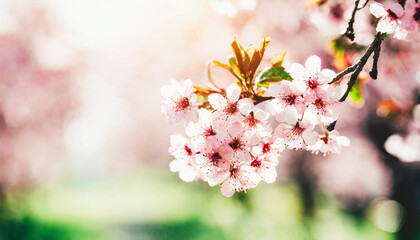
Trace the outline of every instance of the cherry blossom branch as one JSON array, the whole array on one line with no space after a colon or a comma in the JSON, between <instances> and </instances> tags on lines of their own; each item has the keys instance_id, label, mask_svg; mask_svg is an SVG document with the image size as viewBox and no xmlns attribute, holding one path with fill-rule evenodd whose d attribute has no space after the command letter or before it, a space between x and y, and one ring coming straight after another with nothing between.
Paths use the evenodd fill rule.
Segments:
<instances>
[{"instance_id":1,"label":"cherry blossom branch","mask_svg":"<svg viewBox=\"0 0 420 240\"><path fill-rule=\"evenodd\" d=\"M341 35L347 37L352 41L354 41L354 30L353 26L355 19L355 15L358 9L358 5L360 1L361 0L356 0L355 3L355 5L350 19L348 23L348 26L344 34Z\"/></svg>"},{"instance_id":2,"label":"cherry blossom branch","mask_svg":"<svg viewBox=\"0 0 420 240\"><path fill-rule=\"evenodd\" d=\"M377 67L380 53L381 47L381 45L380 45L376 47L373 54L373 63L372 68L369 74L372 78L372 79L376 80L377 78L377 73L378 75Z\"/></svg>"},{"instance_id":3,"label":"cherry blossom branch","mask_svg":"<svg viewBox=\"0 0 420 240\"><path fill-rule=\"evenodd\" d=\"M341 103L346 99L348 95L355 83L360 73L363 69L372 53L374 53L374 62L370 73L373 78L377 76L377 64L379 56L380 48L381 44L383 40L383 36L381 32L377 32L373 41L363 55L359 61L359 62L347 68L341 72L337 74L337 75L330 83L330 84L338 81L347 74L352 72L350 79L347 84L348 86L346 91L340 100Z\"/></svg>"},{"instance_id":4,"label":"cherry blossom branch","mask_svg":"<svg viewBox=\"0 0 420 240\"><path fill-rule=\"evenodd\" d=\"M370 0L366 0L362 7L360 7L356 10L361 10L362 9L366 6L369 1Z\"/></svg>"},{"instance_id":5,"label":"cherry blossom branch","mask_svg":"<svg viewBox=\"0 0 420 240\"><path fill-rule=\"evenodd\" d=\"M255 102L253 103L258 104L265 101L273 99L275 97L270 97L260 96L255 94L254 97L253 95Z\"/></svg>"},{"instance_id":6,"label":"cherry blossom branch","mask_svg":"<svg viewBox=\"0 0 420 240\"><path fill-rule=\"evenodd\" d=\"M346 30L342 35L347 37L352 41L354 41L355 36L354 33L354 29L353 24L354 26L355 16L357 11L362 9L366 6L369 1L370 0L366 0L363 6L359 7L360 0L356 0L355 3L355 5L350 19L348 23L348 26Z\"/></svg>"}]
</instances>

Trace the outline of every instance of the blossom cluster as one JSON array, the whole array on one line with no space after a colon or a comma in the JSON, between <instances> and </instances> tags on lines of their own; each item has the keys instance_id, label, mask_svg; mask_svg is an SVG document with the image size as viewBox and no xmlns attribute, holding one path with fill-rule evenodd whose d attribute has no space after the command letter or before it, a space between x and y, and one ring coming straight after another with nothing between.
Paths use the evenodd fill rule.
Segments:
<instances>
[{"instance_id":1,"label":"blossom cluster","mask_svg":"<svg viewBox=\"0 0 420 240\"><path fill-rule=\"evenodd\" d=\"M171 85L162 86L162 94L163 100L161 110L170 123L180 122L182 118L187 120L186 135L178 134L171 135L169 153L175 158L170 164L171 171L178 172L181 179L188 182L200 179L207 182L211 187L220 184L222 195L229 197L236 192L241 192L257 186L260 181L268 183L274 182L277 176L276 167L278 163L280 154L286 149L305 149L314 153L337 154L341 152L341 147L350 145L349 139L339 134L333 127L338 117L334 110L334 106L338 103L346 88L343 84L338 83L330 84L336 74L331 70L321 68L321 60L316 56L310 56L304 65L297 63L292 64L290 68L290 78L271 83L265 87L260 87L256 84L246 91L238 82L231 84L226 90L222 89L208 91L204 93L198 88L194 87L191 80L180 82L173 80ZM257 83L262 79L261 74L255 78ZM197 94L205 97L199 98Z\"/></svg>"},{"instance_id":2,"label":"blossom cluster","mask_svg":"<svg viewBox=\"0 0 420 240\"><path fill-rule=\"evenodd\" d=\"M414 0L407 0L405 5L405 9L398 3L394 3L387 9L381 4L375 3L370 6L370 11L375 17L380 19L377 25L376 31L378 32L390 34L395 33L394 37L401 40L420 40L420 3L418 3Z\"/></svg>"}]
</instances>

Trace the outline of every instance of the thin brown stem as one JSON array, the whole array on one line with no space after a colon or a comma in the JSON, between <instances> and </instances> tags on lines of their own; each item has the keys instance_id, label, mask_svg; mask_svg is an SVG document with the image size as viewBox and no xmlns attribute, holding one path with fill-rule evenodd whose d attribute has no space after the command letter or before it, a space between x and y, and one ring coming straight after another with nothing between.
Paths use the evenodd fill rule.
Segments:
<instances>
[{"instance_id":1,"label":"thin brown stem","mask_svg":"<svg viewBox=\"0 0 420 240\"><path fill-rule=\"evenodd\" d=\"M355 3L354 9L353 9L351 17L348 23L348 26L345 32L342 36L346 36L347 37L352 41L354 41L355 36L354 35L354 27L353 27L355 19L355 15L358 9L358 7L360 0L356 0Z\"/></svg>"},{"instance_id":2,"label":"thin brown stem","mask_svg":"<svg viewBox=\"0 0 420 240\"><path fill-rule=\"evenodd\" d=\"M337 79L339 79L345 75L351 72L353 72L351 76L349 81L347 83L348 86L346 91L340 100L340 102L344 101L347 97L352 88L356 82L357 79L364 66L366 65L367 61L372 54L373 52L377 52L376 57L377 58L379 57L380 46L383 40L383 38L382 33L378 32L375 36L375 37L373 41L363 55L359 61L359 62L353 65L337 75L333 80L331 83L338 81ZM377 59L374 62L371 72L377 72Z\"/></svg>"}]
</instances>

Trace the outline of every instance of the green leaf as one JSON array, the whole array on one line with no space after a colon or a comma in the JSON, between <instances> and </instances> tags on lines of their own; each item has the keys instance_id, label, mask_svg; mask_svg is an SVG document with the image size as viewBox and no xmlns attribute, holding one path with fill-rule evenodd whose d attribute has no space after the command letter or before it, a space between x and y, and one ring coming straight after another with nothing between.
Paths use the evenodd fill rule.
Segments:
<instances>
[{"instance_id":1,"label":"green leaf","mask_svg":"<svg viewBox=\"0 0 420 240\"><path fill-rule=\"evenodd\" d=\"M232 56L228 58L229 64L231 67L233 71L238 77L242 79L241 71L240 70L237 64L237 61L235 56Z\"/></svg>"},{"instance_id":2,"label":"green leaf","mask_svg":"<svg viewBox=\"0 0 420 240\"><path fill-rule=\"evenodd\" d=\"M271 78L268 78L264 80L257 83L257 88L259 88L263 87L268 88L271 83L276 83L281 81L284 80L283 78L279 77L275 77Z\"/></svg>"},{"instance_id":3,"label":"green leaf","mask_svg":"<svg viewBox=\"0 0 420 240\"><path fill-rule=\"evenodd\" d=\"M261 81L265 80L269 78L281 78L285 80L293 80L289 73L285 71L282 67L280 67L274 66L276 67L272 67L262 73L260 79Z\"/></svg>"},{"instance_id":4,"label":"green leaf","mask_svg":"<svg viewBox=\"0 0 420 240\"><path fill-rule=\"evenodd\" d=\"M259 82L257 84L257 88L265 87L268 88L269 84L277 82L284 80L293 80L289 73L285 71L282 67L278 67L276 66L268 69L261 74L259 78Z\"/></svg>"},{"instance_id":5,"label":"green leaf","mask_svg":"<svg viewBox=\"0 0 420 240\"><path fill-rule=\"evenodd\" d=\"M350 92L349 93L349 98L350 98L352 102L356 103L358 105L363 105L364 101L362 89L362 87L360 83L360 80L358 79L355 84L352 88Z\"/></svg>"}]
</instances>

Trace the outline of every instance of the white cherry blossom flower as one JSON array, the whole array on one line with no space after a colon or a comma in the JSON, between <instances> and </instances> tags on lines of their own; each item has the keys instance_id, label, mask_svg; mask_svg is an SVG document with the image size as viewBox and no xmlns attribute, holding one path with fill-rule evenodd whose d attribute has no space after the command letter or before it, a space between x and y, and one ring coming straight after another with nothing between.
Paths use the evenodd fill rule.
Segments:
<instances>
[{"instance_id":1,"label":"white cherry blossom flower","mask_svg":"<svg viewBox=\"0 0 420 240\"><path fill-rule=\"evenodd\" d=\"M254 133L258 136L262 138L271 135L272 130L270 126L267 121L271 115L264 111L259 107L254 105L253 100L246 98L238 104L241 113L245 116L242 122L243 127L248 130Z\"/></svg>"},{"instance_id":2,"label":"white cherry blossom flower","mask_svg":"<svg viewBox=\"0 0 420 240\"><path fill-rule=\"evenodd\" d=\"M295 83L298 89L303 92L306 92L305 96L305 100L312 101L311 97L317 95L321 91L328 87L328 83L332 81L336 74L333 70L325 69L321 70L321 59L314 55L307 59L304 66L298 63L293 63L290 70L290 74L293 78Z\"/></svg>"},{"instance_id":3,"label":"white cherry blossom flower","mask_svg":"<svg viewBox=\"0 0 420 240\"><path fill-rule=\"evenodd\" d=\"M227 197L231 197L236 192L243 192L258 185L260 179L258 175L254 172L248 164L233 164L230 168L228 177L221 183L221 191L223 195Z\"/></svg>"},{"instance_id":4,"label":"white cherry blossom flower","mask_svg":"<svg viewBox=\"0 0 420 240\"><path fill-rule=\"evenodd\" d=\"M338 132L334 130L330 132L318 137L318 139L315 144L308 146L307 145L307 150L317 154L319 152L325 153L324 154L324 156L328 154L340 154L342 146L348 146L350 145L350 141L347 137L343 136L340 136Z\"/></svg>"},{"instance_id":5,"label":"white cherry blossom flower","mask_svg":"<svg viewBox=\"0 0 420 240\"><path fill-rule=\"evenodd\" d=\"M312 114L316 114L319 118L322 123L327 124L331 123L337 119L337 115L333 112L332 107L333 105L338 103L341 97L342 93L341 88L338 89L330 85L329 85L323 90L318 92L318 95L315 97L306 110L308 112L312 112ZM345 86L342 83L341 86Z\"/></svg>"},{"instance_id":6,"label":"white cherry blossom flower","mask_svg":"<svg viewBox=\"0 0 420 240\"><path fill-rule=\"evenodd\" d=\"M230 161L234 163L241 162L248 162L251 160L250 155L250 151L252 146L257 140L255 134L247 130L243 127L241 123L236 122L230 125L225 131L221 131L221 135L224 133L223 142L231 147L234 152L234 154Z\"/></svg>"},{"instance_id":7,"label":"white cherry blossom flower","mask_svg":"<svg viewBox=\"0 0 420 240\"><path fill-rule=\"evenodd\" d=\"M172 134L170 141L171 145L168 152L176 158L170 164L170 170L173 172L179 172L179 176L183 181L190 182L199 178L201 175L196 166L195 157L196 152L188 139L180 134Z\"/></svg>"},{"instance_id":8,"label":"white cherry blossom flower","mask_svg":"<svg viewBox=\"0 0 420 240\"><path fill-rule=\"evenodd\" d=\"M395 34L395 38L402 40L413 41L420 41L420 2L416 4L415 0L407 0L405 7L405 11L404 15L400 18L401 24L401 31L397 31Z\"/></svg>"},{"instance_id":9,"label":"white cherry blossom flower","mask_svg":"<svg viewBox=\"0 0 420 240\"><path fill-rule=\"evenodd\" d=\"M268 96L275 97L269 102L268 107L269 111L274 115L280 114L284 109L292 107L296 108L299 112L303 112L305 108L303 96L303 92L297 86L295 81L289 82L291 81L282 81L279 83L274 83L269 85L269 87L265 93Z\"/></svg>"},{"instance_id":10,"label":"white cherry blossom flower","mask_svg":"<svg viewBox=\"0 0 420 240\"><path fill-rule=\"evenodd\" d=\"M395 31L399 31L400 29L400 23L401 25L400 19L403 15L404 14L404 10L402 7L399 3L395 3L391 5L389 9L385 9L383 5L378 3L372 3L374 4L370 5L370 10L373 15L377 18L381 18L378 23L376 30L378 32L391 34Z\"/></svg>"},{"instance_id":11,"label":"white cherry blossom flower","mask_svg":"<svg viewBox=\"0 0 420 240\"><path fill-rule=\"evenodd\" d=\"M243 117L239 110L238 105L241 102L246 100L242 100L244 99L239 100L240 95L242 90L234 83L227 88L226 93L226 98L220 94L216 93L209 95L208 100L212 107L216 110L213 114L213 119L216 124L226 125L230 123L242 121Z\"/></svg>"},{"instance_id":12,"label":"white cherry blossom flower","mask_svg":"<svg viewBox=\"0 0 420 240\"><path fill-rule=\"evenodd\" d=\"M198 105L197 101L197 97L195 93L193 93L194 89L191 81L189 78L182 83L172 79L171 81L171 85L166 85L161 88L161 93L163 100L161 108L161 112L165 115L170 123L175 123L180 121L181 119L188 118L191 113L196 110Z\"/></svg>"},{"instance_id":13,"label":"white cherry blossom flower","mask_svg":"<svg viewBox=\"0 0 420 240\"><path fill-rule=\"evenodd\" d=\"M190 122L186 128L186 132L187 136L191 138L194 143L195 146L199 149L204 146L206 142L216 140L218 136L214 128L213 129L212 116L212 111L205 109L199 109L198 112L198 121L196 122Z\"/></svg>"},{"instance_id":14,"label":"white cherry blossom flower","mask_svg":"<svg viewBox=\"0 0 420 240\"><path fill-rule=\"evenodd\" d=\"M305 111L302 117L297 111L291 111L286 114L285 118L285 122L279 124L275 130L275 134L280 137L284 139L284 142L289 149L295 149L297 150L303 148L307 145L311 144L316 138L316 134L314 130L314 126L318 123L317 116L312 114L313 113L309 111Z\"/></svg>"},{"instance_id":15,"label":"white cherry blossom flower","mask_svg":"<svg viewBox=\"0 0 420 240\"><path fill-rule=\"evenodd\" d=\"M230 165L231 165L229 159L231 159L234 153L232 149L228 145L220 143L216 141L213 141L206 146L201 153L196 156L197 163L199 167L203 172L206 176L206 178L210 186L214 186L220 183L228 177L229 173Z\"/></svg>"},{"instance_id":16,"label":"white cherry blossom flower","mask_svg":"<svg viewBox=\"0 0 420 240\"><path fill-rule=\"evenodd\" d=\"M276 180L277 174L276 168L277 164L269 155L260 155L255 158L250 164L251 168L255 173L255 174L259 176L261 180L267 183L272 183Z\"/></svg>"}]
</instances>

